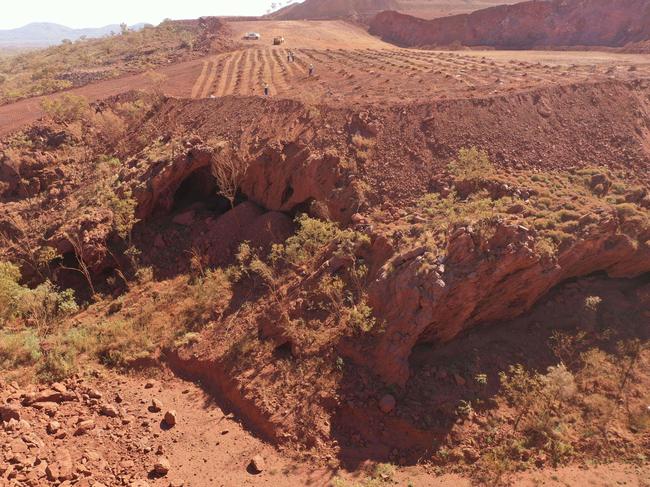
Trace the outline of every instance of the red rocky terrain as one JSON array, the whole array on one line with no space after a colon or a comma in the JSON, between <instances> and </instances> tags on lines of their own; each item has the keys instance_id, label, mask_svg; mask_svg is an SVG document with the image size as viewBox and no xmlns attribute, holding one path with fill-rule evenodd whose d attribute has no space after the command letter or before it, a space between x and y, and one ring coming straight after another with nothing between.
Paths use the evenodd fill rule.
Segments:
<instances>
[{"instance_id":1,"label":"red rocky terrain","mask_svg":"<svg viewBox=\"0 0 650 487\"><path fill-rule=\"evenodd\" d=\"M643 0L545 0L524 2L513 5L503 5L466 14L430 20L425 20L393 11L380 13L371 21L370 32L386 40L404 46L450 46L455 44L467 46L486 46L502 49L522 49L581 46L622 47L628 44L646 41L650 38L650 5Z\"/></svg>"},{"instance_id":2,"label":"red rocky terrain","mask_svg":"<svg viewBox=\"0 0 650 487\"><path fill-rule=\"evenodd\" d=\"M566 467L558 479L593 478L579 469L599 461L611 468L605 480L638 482L646 477L650 444L650 282L650 78L640 56L607 53L597 60L573 53L538 62L532 54L433 53L387 48L374 39L359 39L373 48L296 48L297 62L285 63L286 46L243 49L209 58L172 82L182 96L134 90L101 99L101 85L90 102L72 97L18 128L9 121L0 142L0 432L0 479L10 485L356 485L504 484L548 479L548 469ZM273 96L257 97L256 82L269 78ZM159 382L148 388L144 374L157 375ZM309 62L321 69L311 76L304 71Z\"/></svg>"}]
</instances>

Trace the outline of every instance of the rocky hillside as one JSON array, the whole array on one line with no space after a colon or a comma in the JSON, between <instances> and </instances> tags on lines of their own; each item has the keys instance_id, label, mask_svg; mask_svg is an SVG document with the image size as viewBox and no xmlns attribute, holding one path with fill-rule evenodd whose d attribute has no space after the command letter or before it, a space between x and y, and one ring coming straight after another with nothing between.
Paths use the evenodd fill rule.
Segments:
<instances>
[{"instance_id":1,"label":"rocky hillside","mask_svg":"<svg viewBox=\"0 0 650 487\"><path fill-rule=\"evenodd\" d=\"M455 44L470 46L488 46L505 49L525 49L547 47L578 46L598 46L621 47L650 39L650 3L644 0L550 0L546 1L531 1L513 5L504 5L479 11L469 14L437 19L428 21L393 11L380 13L371 22L371 32L390 42L405 46L447 46Z\"/></svg>"},{"instance_id":2,"label":"rocky hillside","mask_svg":"<svg viewBox=\"0 0 650 487\"><path fill-rule=\"evenodd\" d=\"M219 18L207 17L189 21L166 21L155 27L148 26L136 31L128 31L123 34L96 39L80 40L22 54L0 58L0 105L31 97L49 94L107 79L115 78L125 74L144 72L155 68L202 57L211 52L221 52L231 49L236 43L230 36L230 27Z\"/></svg>"},{"instance_id":3,"label":"rocky hillside","mask_svg":"<svg viewBox=\"0 0 650 487\"><path fill-rule=\"evenodd\" d=\"M307 0L301 3L294 3L269 15L268 18L279 20L294 20L315 19L319 20L338 19L347 19L368 20L373 16L382 11L391 10L424 18L434 18L454 14L466 13L492 6L502 4L513 3L517 0L379 0Z\"/></svg>"},{"instance_id":4,"label":"rocky hillside","mask_svg":"<svg viewBox=\"0 0 650 487\"><path fill-rule=\"evenodd\" d=\"M113 35L117 34L121 32L121 28L119 24L115 24L97 28L90 28L74 29L62 25L51 23L31 23L20 28L4 30L0 30L0 46L19 46L42 47L57 44L61 42L65 39L73 41L83 38L95 38ZM141 23L129 27L130 30L139 30L145 27L146 24Z\"/></svg>"},{"instance_id":5,"label":"rocky hillside","mask_svg":"<svg viewBox=\"0 0 650 487\"><path fill-rule=\"evenodd\" d=\"M191 100L132 92L91 105L69 96L37 123L1 140L0 155L0 372L48 382L64 380L94 364L119 369L161 363L219 393L258 435L295 452L308 450L318 462L339 465L347 455L413 465L422 459L483 475L498 460L514 471L533 459L540 466L609 458L637 462L648 447L648 304L650 299L649 82L612 80L509 93L490 98L425 100L418 103L346 106L314 105L288 99L234 96ZM82 401L89 388L77 383L79 395L61 407L60 428L80 441L111 425L99 402ZM5 436L13 444L4 457L22 465L28 452L39 448L53 465L69 465L37 442L30 446L15 440L16 413L46 432L46 419L19 407L31 391L13 387L2 399L11 401ZM128 465L129 476L157 467L159 459L148 450ZM135 408L141 398L124 396L125 416L147 413ZM598 426L607 434L590 435L596 415L609 421ZM614 431L625 433L614 445L609 441ZM516 414L523 428L511 427Z\"/></svg>"}]
</instances>

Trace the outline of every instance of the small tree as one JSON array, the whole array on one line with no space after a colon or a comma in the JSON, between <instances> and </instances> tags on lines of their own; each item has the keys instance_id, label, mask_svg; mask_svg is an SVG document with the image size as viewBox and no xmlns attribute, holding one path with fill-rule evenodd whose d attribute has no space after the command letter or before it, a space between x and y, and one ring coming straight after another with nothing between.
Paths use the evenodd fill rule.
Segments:
<instances>
[{"instance_id":1,"label":"small tree","mask_svg":"<svg viewBox=\"0 0 650 487\"><path fill-rule=\"evenodd\" d=\"M117 115L112 111L106 111L95 115L93 119L94 124L99 130L107 144L108 145L117 148L118 150L123 146L124 140L124 136L126 132L126 124L122 118Z\"/></svg>"},{"instance_id":2,"label":"small tree","mask_svg":"<svg viewBox=\"0 0 650 487\"><path fill-rule=\"evenodd\" d=\"M74 271L80 273L84 278L88 284L94 298L96 295L96 291L93 284L92 275L86 261L85 249L83 243L83 239L78 235L73 235L67 232L63 234L73 248L75 257L79 266L78 268L61 266L61 268Z\"/></svg>"},{"instance_id":3,"label":"small tree","mask_svg":"<svg viewBox=\"0 0 650 487\"><path fill-rule=\"evenodd\" d=\"M225 144L221 143L215 147L211 165L211 171L217 182L218 186L218 193L227 199L233 208L235 199L247 172L249 164L237 151L229 150Z\"/></svg>"},{"instance_id":4,"label":"small tree","mask_svg":"<svg viewBox=\"0 0 650 487\"><path fill-rule=\"evenodd\" d=\"M10 259L18 261L23 266L28 266L42 278L51 277L50 263L60 257L54 248L48 246L40 247L31 240L32 236L39 234L34 220L20 218L7 215L6 217L16 232L16 236L12 238L8 233L0 230L0 258Z\"/></svg>"}]
</instances>

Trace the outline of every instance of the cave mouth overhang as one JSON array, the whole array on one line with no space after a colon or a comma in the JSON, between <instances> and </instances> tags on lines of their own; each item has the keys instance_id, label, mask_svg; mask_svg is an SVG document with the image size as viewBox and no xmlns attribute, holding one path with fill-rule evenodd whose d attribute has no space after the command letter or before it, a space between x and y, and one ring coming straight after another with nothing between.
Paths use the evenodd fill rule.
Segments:
<instances>
[{"instance_id":1,"label":"cave mouth overhang","mask_svg":"<svg viewBox=\"0 0 650 487\"><path fill-rule=\"evenodd\" d=\"M191 207L202 206L207 210L222 214L228 211L231 207L230 201L219 193L219 187L215 178L212 174L209 166L204 166L195 170L182 180L173 192L170 211L173 212L179 212Z\"/></svg>"}]
</instances>

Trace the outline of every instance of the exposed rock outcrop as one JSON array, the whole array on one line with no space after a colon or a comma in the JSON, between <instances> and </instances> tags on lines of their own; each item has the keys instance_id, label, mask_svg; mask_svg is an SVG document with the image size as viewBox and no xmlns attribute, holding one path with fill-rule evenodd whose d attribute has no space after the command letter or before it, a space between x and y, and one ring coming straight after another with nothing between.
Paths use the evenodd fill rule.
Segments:
<instances>
[{"instance_id":1,"label":"exposed rock outcrop","mask_svg":"<svg viewBox=\"0 0 650 487\"><path fill-rule=\"evenodd\" d=\"M490 46L503 49L525 49L556 46L598 46L621 47L631 43L650 40L650 4L643 0L547 0L525 2L513 5L503 5L466 14L430 20L425 20L391 11L379 13L371 22L370 32L388 41L405 46L446 46L457 44L468 46Z\"/></svg>"},{"instance_id":2,"label":"exposed rock outcrop","mask_svg":"<svg viewBox=\"0 0 650 487\"><path fill-rule=\"evenodd\" d=\"M409 374L408 360L412 349L418 342L447 342L471 327L514 318L529 309L554 286L571 278L602 271L613 277L634 277L650 271L650 230L645 228L639 236L630 236L621 231L626 221L611 211L602 210L595 223L584 224L575 239L561 248L557 258L549 260L535 250L535 232L521 225L501 225L489 240L483 241L471 227L461 227L452 232L445 256L438 266L425 266L426 256L424 250L395 256L388 264L396 270L382 274L370 287L371 302L377 314L386 320L386 332L379 340L374 361L376 369L386 382L405 384Z\"/></svg>"}]
</instances>

